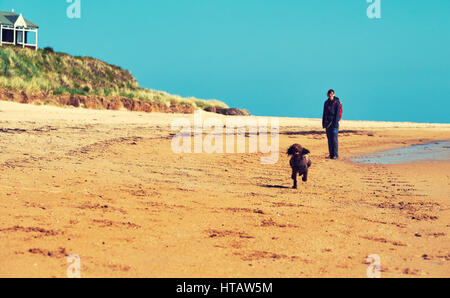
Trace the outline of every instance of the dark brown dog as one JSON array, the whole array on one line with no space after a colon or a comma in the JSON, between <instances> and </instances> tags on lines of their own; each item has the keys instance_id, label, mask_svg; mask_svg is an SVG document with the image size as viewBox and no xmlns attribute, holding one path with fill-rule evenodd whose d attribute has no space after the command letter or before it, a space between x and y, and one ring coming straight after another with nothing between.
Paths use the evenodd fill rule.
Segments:
<instances>
[{"instance_id":1,"label":"dark brown dog","mask_svg":"<svg viewBox=\"0 0 450 298\"><path fill-rule=\"evenodd\" d=\"M297 189L297 174L302 177L302 181L306 182L308 178L308 170L310 166L311 168L312 163L308 155L310 151L298 144L294 144L288 149L287 154L291 156L290 165L292 169L292 178L294 181L293 189Z\"/></svg>"}]
</instances>

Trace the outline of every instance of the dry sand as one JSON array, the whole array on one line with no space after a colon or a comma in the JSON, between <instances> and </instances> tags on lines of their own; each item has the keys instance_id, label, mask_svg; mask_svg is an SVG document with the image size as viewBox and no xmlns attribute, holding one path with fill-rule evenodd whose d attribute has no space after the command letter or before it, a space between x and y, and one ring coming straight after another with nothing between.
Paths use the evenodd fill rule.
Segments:
<instances>
[{"instance_id":1,"label":"dry sand","mask_svg":"<svg viewBox=\"0 0 450 298\"><path fill-rule=\"evenodd\" d=\"M190 115L154 114L120 111L101 111L24 105L0 101L0 277L66 277L68 255L75 254L81 257L81 277L366 277L366 257L372 254L380 255L382 277L450 277L450 163L434 161L402 165L364 165L352 163L348 158L366 153L436 140L450 139L450 125L343 121L341 129L350 131L340 135L341 157L339 161L325 160L327 144L319 119L280 119L281 128L280 145L282 152L292 143L299 143L311 150L313 163L308 183L300 183L298 190L292 190L287 156L281 154L279 162L273 165L260 165L260 154L173 154L171 148L171 120ZM225 116L208 114L221 119Z\"/></svg>"}]
</instances>

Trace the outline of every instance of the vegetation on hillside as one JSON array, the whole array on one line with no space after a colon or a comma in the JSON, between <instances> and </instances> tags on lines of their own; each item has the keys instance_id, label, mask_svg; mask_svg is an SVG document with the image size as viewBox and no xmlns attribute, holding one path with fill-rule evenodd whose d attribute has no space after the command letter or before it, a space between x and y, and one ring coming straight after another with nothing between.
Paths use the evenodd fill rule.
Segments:
<instances>
[{"instance_id":1,"label":"vegetation on hillside","mask_svg":"<svg viewBox=\"0 0 450 298\"><path fill-rule=\"evenodd\" d=\"M10 46L0 47L0 65L1 69L0 82L0 87L15 91L23 91L31 93L42 92L55 95L66 94L71 94L87 96L99 96L107 98L116 97L126 98L135 100L157 102L169 105L173 104L184 103L203 109L210 107L227 108L226 104L217 100L205 100L194 98L185 98L163 92L141 88L131 73L121 68L90 57L76 57L63 53L53 52L52 48L40 49L36 51ZM4 71L6 66L8 70Z\"/></svg>"}]
</instances>

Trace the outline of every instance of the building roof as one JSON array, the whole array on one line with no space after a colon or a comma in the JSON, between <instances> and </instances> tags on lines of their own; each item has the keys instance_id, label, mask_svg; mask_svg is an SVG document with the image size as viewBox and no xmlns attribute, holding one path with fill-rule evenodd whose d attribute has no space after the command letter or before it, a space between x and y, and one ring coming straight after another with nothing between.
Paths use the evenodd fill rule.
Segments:
<instances>
[{"instance_id":1,"label":"building roof","mask_svg":"<svg viewBox=\"0 0 450 298\"><path fill-rule=\"evenodd\" d=\"M13 12L6 12L0 11L0 24L10 26L14 26L14 25L19 17L20 15L17 14ZM28 28L40 28L28 20L24 18Z\"/></svg>"}]
</instances>

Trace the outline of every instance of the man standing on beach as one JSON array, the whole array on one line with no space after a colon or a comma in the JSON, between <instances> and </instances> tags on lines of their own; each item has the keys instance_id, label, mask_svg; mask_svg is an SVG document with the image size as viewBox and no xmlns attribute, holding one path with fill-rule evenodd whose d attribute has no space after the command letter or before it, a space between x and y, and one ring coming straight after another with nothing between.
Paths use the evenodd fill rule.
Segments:
<instances>
[{"instance_id":1,"label":"man standing on beach","mask_svg":"<svg viewBox=\"0 0 450 298\"><path fill-rule=\"evenodd\" d=\"M341 118L342 112L342 106L338 97L335 97L335 93L334 90L330 89L327 94L328 98L324 105L323 120L322 124L324 129L326 129L329 151L329 159L338 159L339 156L338 151L338 142L339 122Z\"/></svg>"}]
</instances>

